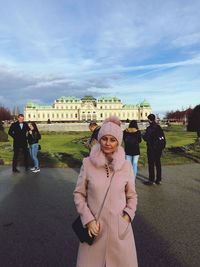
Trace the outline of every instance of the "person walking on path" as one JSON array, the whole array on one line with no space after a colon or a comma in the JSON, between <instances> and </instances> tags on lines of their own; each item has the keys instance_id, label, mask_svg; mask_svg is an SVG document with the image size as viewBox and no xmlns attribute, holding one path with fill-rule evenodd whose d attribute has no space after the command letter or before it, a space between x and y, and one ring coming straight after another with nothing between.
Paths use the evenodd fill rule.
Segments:
<instances>
[{"instance_id":1,"label":"person walking on path","mask_svg":"<svg viewBox=\"0 0 200 267\"><path fill-rule=\"evenodd\" d=\"M17 164L20 150L22 150L24 157L24 161L25 169L28 170L28 148L27 139L28 125L25 121L24 123L24 116L23 114L19 114L16 122L12 123L9 129L8 133L13 139L13 146L14 152L13 156L12 169L13 172L18 173L19 171L17 168Z\"/></svg>"},{"instance_id":2,"label":"person walking on path","mask_svg":"<svg viewBox=\"0 0 200 267\"><path fill-rule=\"evenodd\" d=\"M31 169L32 172L35 173L40 172L39 163L37 155L38 155L39 145L38 141L41 139L41 135L40 135L39 131L35 122L29 122L28 125L29 126L28 137L27 135L29 146L29 150L31 158L33 161L34 166Z\"/></svg>"},{"instance_id":3,"label":"person walking on path","mask_svg":"<svg viewBox=\"0 0 200 267\"><path fill-rule=\"evenodd\" d=\"M117 117L109 117L103 124L99 131L98 138L99 144L94 145L91 150L89 157L85 158L83 162L74 192L74 201L82 222L83 226L87 227L89 234L95 236L94 242L91 247L86 243L80 243L77 259L77 267L138 267L135 244L131 222L135 215L137 200L137 196L135 188L133 169L130 161L125 160L125 154L124 150L121 146L123 135L120 125L121 123ZM96 220L101 205L105 196L105 192L109 187L109 190L101 212L100 219Z\"/></svg>"},{"instance_id":4,"label":"person walking on path","mask_svg":"<svg viewBox=\"0 0 200 267\"><path fill-rule=\"evenodd\" d=\"M155 183L160 186L162 178L161 165L161 158L162 152L165 146L166 142L164 133L161 127L156 123L154 114L150 114L148 117L149 124L150 124L147 128L145 133L142 138L146 141L147 145L148 168L149 170L149 181L144 182L145 185L152 185ZM156 169L156 180L155 177L155 167Z\"/></svg>"},{"instance_id":5,"label":"person walking on path","mask_svg":"<svg viewBox=\"0 0 200 267\"><path fill-rule=\"evenodd\" d=\"M137 122L136 120L132 120L129 124L129 127L123 131L123 139L125 148L126 158L126 159L131 161L133 168L135 178L137 174L137 169L140 152L139 144L141 141L141 133L139 129L138 128Z\"/></svg>"}]
</instances>

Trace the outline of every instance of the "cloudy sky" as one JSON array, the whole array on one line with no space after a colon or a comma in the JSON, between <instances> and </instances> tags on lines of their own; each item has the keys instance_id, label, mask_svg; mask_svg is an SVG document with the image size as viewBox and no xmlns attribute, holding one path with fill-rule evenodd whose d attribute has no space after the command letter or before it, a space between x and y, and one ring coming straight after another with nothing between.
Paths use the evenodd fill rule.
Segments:
<instances>
[{"instance_id":1,"label":"cloudy sky","mask_svg":"<svg viewBox=\"0 0 200 267\"><path fill-rule=\"evenodd\" d=\"M149 102L156 113L163 113L167 111L186 108L200 103L200 1L176 0L163 1L159 0L64 0L38 0L30 1L24 0L6 1L0 0L0 103L11 108L16 104L22 108L28 100L43 104L50 104L57 98L61 96L74 96L81 97L85 95L101 96L112 95L120 97L125 104L137 103L145 99Z\"/></svg>"}]
</instances>

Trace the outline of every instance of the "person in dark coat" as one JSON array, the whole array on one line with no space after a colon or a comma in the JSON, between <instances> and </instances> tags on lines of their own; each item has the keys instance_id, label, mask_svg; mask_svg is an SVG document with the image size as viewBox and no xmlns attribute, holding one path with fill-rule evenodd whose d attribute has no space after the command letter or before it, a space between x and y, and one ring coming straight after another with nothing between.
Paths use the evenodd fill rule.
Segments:
<instances>
[{"instance_id":1,"label":"person in dark coat","mask_svg":"<svg viewBox=\"0 0 200 267\"><path fill-rule=\"evenodd\" d=\"M24 158L25 169L28 170L28 148L27 139L28 125L25 121L24 123L24 116L23 114L19 114L16 122L12 123L9 129L8 133L13 139L13 145L14 153L13 157L12 168L13 172L19 172L19 170L17 168L17 163L19 155L20 150L23 152Z\"/></svg>"},{"instance_id":2,"label":"person in dark coat","mask_svg":"<svg viewBox=\"0 0 200 267\"><path fill-rule=\"evenodd\" d=\"M38 157L37 156L39 148L39 143L38 143L41 138L41 135L39 131L35 122L29 122L28 125L29 129L27 139L28 137L29 149L30 155L32 160L34 164L33 168L31 168L31 171L34 173L40 172Z\"/></svg>"},{"instance_id":3,"label":"person in dark coat","mask_svg":"<svg viewBox=\"0 0 200 267\"><path fill-rule=\"evenodd\" d=\"M96 122L92 122L89 124L89 128L92 133L90 138L89 139L87 146L90 150L92 147L92 146L96 144L97 142L98 144L98 135L100 128L100 127Z\"/></svg>"},{"instance_id":4,"label":"person in dark coat","mask_svg":"<svg viewBox=\"0 0 200 267\"><path fill-rule=\"evenodd\" d=\"M140 149L139 144L141 141L141 133L139 129L138 128L137 122L136 120L132 120L129 124L129 127L123 131L123 138L125 149L126 159L130 161L131 161L132 164L135 177L136 177L137 173L137 169L140 152Z\"/></svg>"},{"instance_id":5,"label":"person in dark coat","mask_svg":"<svg viewBox=\"0 0 200 267\"><path fill-rule=\"evenodd\" d=\"M161 160L162 150L164 149L165 145L165 138L164 133L161 127L156 123L154 114L150 114L148 117L149 124L150 124L147 128L145 133L142 138L146 141L147 145L148 168L149 170L149 181L143 183L146 185L152 185L155 183L159 185L160 184L161 184L162 177L161 168ZM156 169L156 180L155 177L155 167Z\"/></svg>"}]
</instances>

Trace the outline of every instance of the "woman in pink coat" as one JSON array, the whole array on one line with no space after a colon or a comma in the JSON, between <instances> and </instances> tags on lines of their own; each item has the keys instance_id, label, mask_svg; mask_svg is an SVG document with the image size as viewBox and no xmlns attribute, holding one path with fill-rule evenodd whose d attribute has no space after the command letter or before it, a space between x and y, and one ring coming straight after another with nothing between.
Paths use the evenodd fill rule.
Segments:
<instances>
[{"instance_id":1,"label":"woman in pink coat","mask_svg":"<svg viewBox=\"0 0 200 267\"><path fill-rule=\"evenodd\" d=\"M85 158L83 162L74 193L74 199L77 210L80 215L82 223L88 230L89 234L95 236L95 241L91 247L86 243L80 243L77 259L77 267L138 267L135 243L131 223L135 215L137 200L137 195L135 189L133 170L130 161L125 160L125 153L121 145L123 135L118 118L111 117L104 122L99 132L98 136L99 144L94 145L89 157ZM97 222L96 218L99 210L102 203L111 179L113 172L114 174L100 217Z\"/></svg>"}]
</instances>

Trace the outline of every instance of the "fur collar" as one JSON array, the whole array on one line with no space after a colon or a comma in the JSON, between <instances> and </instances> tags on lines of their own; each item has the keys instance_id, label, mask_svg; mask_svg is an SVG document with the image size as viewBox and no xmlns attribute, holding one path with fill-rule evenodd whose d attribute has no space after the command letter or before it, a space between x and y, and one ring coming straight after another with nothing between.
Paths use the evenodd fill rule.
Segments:
<instances>
[{"instance_id":1,"label":"fur collar","mask_svg":"<svg viewBox=\"0 0 200 267\"><path fill-rule=\"evenodd\" d=\"M89 158L93 165L97 167L98 168L103 167L108 164L108 163L105 156L100 147L100 144L97 144L93 146L90 153ZM111 167L116 171L121 169L125 161L125 154L124 149L120 146L118 146L117 150L114 152L113 156L113 160L110 167Z\"/></svg>"}]
</instances>

